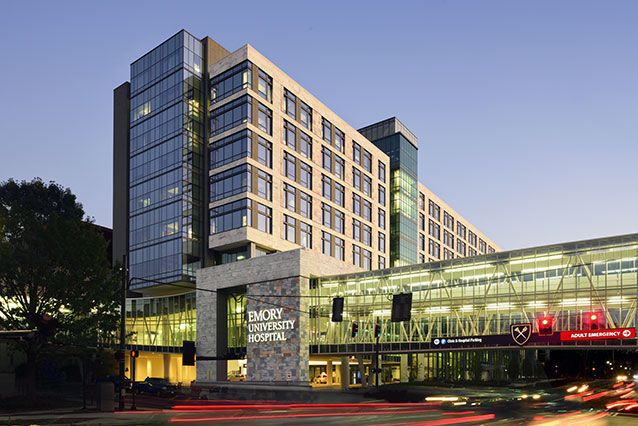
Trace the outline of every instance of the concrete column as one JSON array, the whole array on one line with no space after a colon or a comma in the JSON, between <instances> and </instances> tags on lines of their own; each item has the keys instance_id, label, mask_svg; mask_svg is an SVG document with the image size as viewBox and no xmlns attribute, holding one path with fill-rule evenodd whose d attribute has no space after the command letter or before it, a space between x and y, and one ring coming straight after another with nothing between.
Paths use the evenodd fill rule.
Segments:
<instances>
[{"instance_id":1,"label":"concrete column","mask_svg":"<svg viewBox=\"0 0 638 426\"><path fill-rule=\"evenodd\" d=\"M418 354L417 357L418 368L417 371L417 381L421 382L425 380L425 354Z\"/></svg>"},{"instance_id":2,"label":"concrete column","mask_svg":"<svg viewBox=\"0 0 638 426\"><path fill-rule=\"evenodd\" d=\"M348 389L349 385L349 359L346 355L345 357L341 357L341 385L342 389Z\"/></svg>"},{"instance_id":3,"label":"concrete column","mask_svg":"<svg viewBox=\"0 0 638 426\"><path fill-rule=\"evenodd\" d=\"M365 387L367 386L367 382L365 374L365 368L364 359L362 355L357 356L358 361L358 365L361 377L361 387Z\"/></svg>"},{"instance_id":4,"label":"concrete column","mask_svg":"<svg viewBox=\"0 0 638 426\"><path fill-rule=\"evenodd\" d=\"M333 385L333 377L332 372L333 374L333 367L332 360L328 360L327 363L326 369L327 379L327 384L329 385Z\"/></svg>"},{"instance_id":5,"label":"concrete column","mask_svg":"<svg viewBox=\"0 0 638 426\"><path fill-rule=\"evenodd\" d=\"M400 355L400 382L403 383L407 383L409 380L408 358L408 357L407 353Z\"/></svg>"}]
</instances>

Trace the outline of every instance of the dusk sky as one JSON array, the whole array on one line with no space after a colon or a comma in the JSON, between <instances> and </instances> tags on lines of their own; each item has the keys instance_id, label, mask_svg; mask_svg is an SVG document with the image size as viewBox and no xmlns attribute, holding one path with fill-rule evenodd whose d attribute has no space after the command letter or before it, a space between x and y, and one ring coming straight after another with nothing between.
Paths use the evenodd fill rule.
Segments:
<instances>
[{"instance_id":1,"label":"dusk sky","mask_svg":"<svg viewBox=\"0 0 638 426\"><path fill-rule=\"evenodd\" d=\"M0 16L1 92L0 109L1 125L0 180L41 178L69 186L98 224L112 224L112 89L128 79L130 63L184 27L199 39L208 35L232 52L248 42L356 128L396 115L419 137L419 179L504 248L509 249L634 232L638 232L638 166L638 2L634 1L360 1L296 1L188 2L54 2L3 2Z\"/></svg>"}]
</instances>

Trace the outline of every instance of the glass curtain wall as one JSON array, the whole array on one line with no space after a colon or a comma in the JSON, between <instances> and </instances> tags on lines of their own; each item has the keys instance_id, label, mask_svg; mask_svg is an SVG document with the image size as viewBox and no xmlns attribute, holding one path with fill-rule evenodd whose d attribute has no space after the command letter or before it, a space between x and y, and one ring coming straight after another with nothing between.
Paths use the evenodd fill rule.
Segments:
<instances>
[{"instance_id":1,"label":"glass curtain wall","mask_svg":"<svg viewBox=\"0 0 638 426\"><path fill-rule=\"evenodd\" d=\"M510 324L532 322L534 331L538 332L538 318L552 315L554 331L589 329L588 319L593 312L599 316L600 328L636 327L636 305L638 298L638 233L629 236L487 255L478 257L416 265L377 272L322 278L311 284L311 345L317 345L318 352L330 345L343 345L374 342L374 325L378 319L382 326L380 340L388 350L428 350L432 338L510 334ZM390 322L392 294L412 292L412 319L408 322ZM344 321L336 324L330 321L332 297L345 296ZM352 322L359 325L358 337L351 337Z\"/></svg>"},{"instance_id":2,"label":"glass curtain wall","mask_svg":"<svg viewBox=\"0 0 638 426\"><path fill-rule=\"evenodd\" d=\"M202 89L202 43L186 32L181 31L131 65L130 158L129 196L130 208L129 276L170 282L194 280L194 272L200 264L201 249L198 237L201 233L202 173L204 125L204 99ZM137 283L134 287L153 285Z\"/></svg>"}]
</instances>

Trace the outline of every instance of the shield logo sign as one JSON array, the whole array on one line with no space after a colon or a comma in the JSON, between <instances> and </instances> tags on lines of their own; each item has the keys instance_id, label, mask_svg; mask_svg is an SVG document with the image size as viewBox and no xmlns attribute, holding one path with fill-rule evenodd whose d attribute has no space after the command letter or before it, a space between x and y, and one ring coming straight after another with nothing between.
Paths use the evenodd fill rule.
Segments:
<instances>
[{"instance_id":1,"label":"shield logo sign","mask_svg":"<svg viewBox=\"0 0 638 426\"><path fill-rule=\"evenodd\" d=\"M530 338L532 333L532 323L521 323L519 324L512 324L510 327L510 333L512 338L517 345L522 346L526 344Z\"/></svg>"}]
</instances>

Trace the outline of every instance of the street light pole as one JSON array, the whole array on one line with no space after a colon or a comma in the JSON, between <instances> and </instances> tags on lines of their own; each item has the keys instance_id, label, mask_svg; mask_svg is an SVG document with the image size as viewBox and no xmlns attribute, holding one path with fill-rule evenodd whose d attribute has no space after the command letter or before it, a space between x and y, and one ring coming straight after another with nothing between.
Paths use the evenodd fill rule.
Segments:
<instances>
[{"instance_id":1,"label":"street light pole","mask_svg":"<svg viewBox=\"0 0 638 426\"><path fill-rule=\"evenodd\" d=\"M126 308L127 282L127 261L126 254L124 254L122 260L122 281L121 298L120 321L120 332L119 353L118 357L119 363L119 372L120 380L118 400L118 407L120 411L124 410L124 394L125 372L125 346L126 330L125 326L126 316Z\"/></svg>"}]
</instances>

